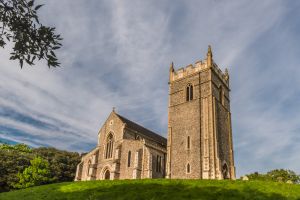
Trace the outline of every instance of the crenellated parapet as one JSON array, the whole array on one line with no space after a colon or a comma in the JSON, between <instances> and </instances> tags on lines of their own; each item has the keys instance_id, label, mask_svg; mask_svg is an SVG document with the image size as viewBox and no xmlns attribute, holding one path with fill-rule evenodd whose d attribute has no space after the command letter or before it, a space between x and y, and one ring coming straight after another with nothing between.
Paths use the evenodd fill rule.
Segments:
<instances>
[{"instance_id":1,"label":"crenellated parapet","mask_svg":"<svg viewBox=\"0 0 300 200\"><path fill-rule=\"evenodd\" d=\"M174 69L173 62L170 67L168 114L168 132L167 155L167 178L176 179L235 179L235 172L233 150L230 105L230 98L229 75L227 69L223 72L214 61L211 47L209 46L206 56L203 60L179 69Z\"/></svg>"},{"instance_id":2,"label":"crenellated parapet","mask_svg":"<svg viewBox=\"0 0 300 200\"><path fill-rule=\"evenodd\" d=\"M210 69L212 69L217 75L224 83L226 85L229 87L229 76L227 68L224 73L222 71L218 66L213 60L212 58L212 54L211 47L209 46L207 55L206 59L198 61L194 64L191 64L185 67L180 68L176 70L174 68L174 64L172 63L170 67L170 76L169 81L170 83L174 81L176 81L191 75L197 73Z\"/></svg>"}]
</instances>

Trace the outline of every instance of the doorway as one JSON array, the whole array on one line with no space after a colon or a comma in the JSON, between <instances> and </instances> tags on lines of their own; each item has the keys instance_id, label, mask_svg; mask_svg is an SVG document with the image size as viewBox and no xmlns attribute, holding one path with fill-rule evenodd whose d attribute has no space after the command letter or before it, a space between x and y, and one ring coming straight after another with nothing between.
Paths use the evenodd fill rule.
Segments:
<instances>
[{"instance_id":1,"label":"doorway","mask_svg":"<svg viewBox=\"0 0 300 200\"><path fill-rule=\"evenodd\" d=\"M106 180L110 180L110 171L108 170L106 170L104 174L104 179Z\"/></svg>"}]
</instances>

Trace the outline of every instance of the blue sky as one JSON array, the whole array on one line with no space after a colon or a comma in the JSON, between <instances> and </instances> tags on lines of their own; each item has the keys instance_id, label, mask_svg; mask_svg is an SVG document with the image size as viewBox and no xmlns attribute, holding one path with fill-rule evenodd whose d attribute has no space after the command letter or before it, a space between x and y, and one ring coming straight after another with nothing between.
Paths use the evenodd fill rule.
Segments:
<instances>
[{"instance_id":1,"label":"blue sky","mask_svg":"<svg viewBox=\"0 0 300 200\"><path fill-rule=\"evenodd\" d=\"M177 69L205 58L208 44L212 45L215 61L222 70L229 67L231 86L231 104L236 168L238 176L255 171L265 172L275 168L288 168L300 173L300 77L300 22L300 1L277 1L269 0L259 1L233 0L229 1L213 0L202 1L156 0L150 1L128 0L91 1L67 0L51 0L40 11L41 20L44 24L57 27L57 32L63 36L63 48L57 53L62 64L60 68L48 69L43 61L32 67L28 66L21 70L17 62L9 61L10 46L0 51L0 139L13 142L23 142L33 146L50 146L73 151L88 151L96 145L97 135L99 129L114 106L119 113L165 136L167 131L168 73L169 65L173 61Z\"/></svg>"}]
</instances>

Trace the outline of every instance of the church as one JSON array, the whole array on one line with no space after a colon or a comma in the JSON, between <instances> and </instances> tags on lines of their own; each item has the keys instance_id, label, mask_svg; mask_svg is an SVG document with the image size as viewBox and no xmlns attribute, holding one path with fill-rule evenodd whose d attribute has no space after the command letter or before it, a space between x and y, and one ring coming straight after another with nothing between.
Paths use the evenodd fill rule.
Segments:
<instances>
[{"instance_id":1,"label":"church","mask_svg":"<svg viewBox=\"0 0 300 200\"><path fill-rule=\"evenodd\" d=\"M229 75L228 70L223 73L213 59L211 47L209 45L208 49L206 59L176 70L175 70L172 62L169 71L169 91L168 120L168 139L118 114L114 109L110 114L98 133L98 144L96 148L83 156L77 167L75 181L92 180L104 180L158 178L181 179L235 179L235 171L231 124Z\"/></svg>"}]
</instances>

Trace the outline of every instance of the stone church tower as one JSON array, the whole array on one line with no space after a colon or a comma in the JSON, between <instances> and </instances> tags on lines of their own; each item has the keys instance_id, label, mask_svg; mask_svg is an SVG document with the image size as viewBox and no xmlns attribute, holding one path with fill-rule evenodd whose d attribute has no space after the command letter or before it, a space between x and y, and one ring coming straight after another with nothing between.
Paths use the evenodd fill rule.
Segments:
<instances>
[{"instance_id":1,"label":"stone church tower","mask_svg":"<svg viewBox=\"0 0 300 200\"><path fill-rule=\"evenodd\" d=\"M207 57L203 62L199 61L192 65L174 71L173 62L170 67L169 88L169 108L167 154L167 178L176 179L235 179L235 172L233 152L230 104L229 91L230 93L229 82L229 75L226 69L224 74L214 62L210 45L207 53Z\"/></svg>"}]
</instances>

